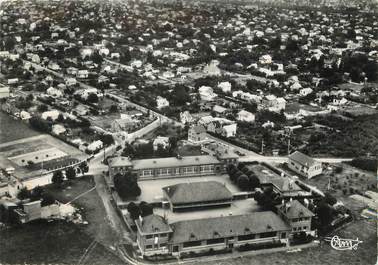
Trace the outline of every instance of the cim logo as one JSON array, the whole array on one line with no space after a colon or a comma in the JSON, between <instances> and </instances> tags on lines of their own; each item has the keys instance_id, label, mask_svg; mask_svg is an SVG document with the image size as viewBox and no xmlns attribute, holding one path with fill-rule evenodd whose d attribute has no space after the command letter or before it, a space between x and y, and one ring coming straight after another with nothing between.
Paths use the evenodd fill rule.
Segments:
<instances>
[{"instance_id":1,"label":"cim logo","mask_svg":"<svg viewBox=\"0 0 378 265\"><path fill-rule=\"evenodd\" d=\"M324 240L328 242L330 242L331 247L335 249L336 250L357 250L359 244L364 242L362 240L361 242L358 238L354 240L352 239L347 239L339 238L338 236L335 236L331 237L325 237Z\"/></svg>"}]
</instances>

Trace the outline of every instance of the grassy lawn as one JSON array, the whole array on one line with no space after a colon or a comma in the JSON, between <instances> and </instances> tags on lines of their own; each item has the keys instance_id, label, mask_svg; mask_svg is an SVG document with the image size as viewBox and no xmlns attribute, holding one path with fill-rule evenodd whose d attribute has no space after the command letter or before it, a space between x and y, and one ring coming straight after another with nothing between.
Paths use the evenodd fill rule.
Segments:
<instances>
[{"instance_id":1,"label":"grassy lawn","mask_svg":"<svg viewBox=\"0 0 378 265\"><path fill-rule=\"evenodd\" d=\"M94 190L74 201L73 205L79 208L84 220L88 221L89 225L67 223L63 221L45 222L30 223L21 227L0 231L0 263L20 264L25 262L35 264L42 263L77 264L81 257L94 239L99 242L89 254L84 264L123 264L121 260L103 246L109 247L117 243L118 236L112 229L107 221L105 209L101 200L96 191ZM63 189L55 187L51 185L45 188L59 200L64 203L70 201L74 198L93 187L94 183L92 177L85 177L77 179Z\"/></svg>"},{"instance_id":2,"label":"grassy lawn","mask_svg":"<svg viewBox=\"0 0 378 265\"><path fill-rule=\"evenodd\" d=\"M21 227L0 231L0 263L11 264L21 264L25 263L32 264L77 264L81 257L92 242L92 237L86 233L81 226L61 221L50 222L52 223L43 222L39 222L27 224ZM121 260L98 243L95 248L91 251L86 260L82 264L122 264Z\"/></svg>"},{"instance_id":3,"label":"grassy lawn","mask_svg":"<svg viewBox=\"0 0 378 265\"><path fill-rule=\"evenodd\" d=\"M2 128L5 128L1 130L0 131L0 143L3 143L20 139L27 137L35 136L41 134L38 132L33 130L26 124L18 120L13 119L12 117L5 113L1 111L0 112L0 123Z\"/></svg>"}]
</instances>

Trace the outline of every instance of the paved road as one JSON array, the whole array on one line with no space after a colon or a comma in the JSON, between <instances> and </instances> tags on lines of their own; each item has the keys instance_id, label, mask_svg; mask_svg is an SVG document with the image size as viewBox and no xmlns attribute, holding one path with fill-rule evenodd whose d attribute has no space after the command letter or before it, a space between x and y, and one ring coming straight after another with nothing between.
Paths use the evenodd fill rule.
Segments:
<instances>
[{"instance_id":1,"label":"paved road","mask_svg":"<svg viewBox=\"0 0 378 265\"><path fill-rule=\"evenodd\" d=\"M120 237L119 238L119 244L122 243L133 243L131 239L130 240L130 235L121 219L111 201L111 196L108 190L103 176L101 175L95 175L94 180L96 184L96 190L98 194L102 200L103 203L107 214L107 217L110 222L110 224Z\"/></svg>"},{"instance_id":2,"label":"paved road","mask_svg":"<svg viewBox=\"0 0 378 265\"><path fill-rule=\"evenodd\" d=\"M242 162L250 162L254 161L265 162L270 162L283 163L288 161L288 158L283 156L270 156L252 155L248 155L246 156L240 157L239 161ZM316 160L325 163L336 163L347 162L352 160L352 158L313 158Z\"/></svg>"}]
</instances>

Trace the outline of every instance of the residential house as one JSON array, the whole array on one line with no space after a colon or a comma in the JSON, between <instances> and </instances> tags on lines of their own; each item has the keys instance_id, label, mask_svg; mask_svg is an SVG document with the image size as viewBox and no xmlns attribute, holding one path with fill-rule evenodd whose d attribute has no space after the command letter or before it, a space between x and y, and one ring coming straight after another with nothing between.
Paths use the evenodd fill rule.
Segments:
<instances>
[{"instance_id":1,"label":"residential house","mask_svg":"<svg viewBox=\"0 0 378 265\"><path fill-rule=\"evenodd\" d=\"M4 86L0 84L0 99L5 98L6 98L10 97L10 90L9 86Z\"/></svg>"},{"instance_id":2,"label":"residential house","mask_svg":"<svg viewBox=\"0 0 378 265\"><path fill-rule=\"evenodd\" d=\"M85 79L88 78L89 74L88 70L78 70L76 74L76 77L81 79Z\"/></svg>"},{"instance_id":3,"label":"residential house","mask_svg":"<svg viewBox=\"0 0 378 265\"><path fill-rule=\"evenodd\" d=\"M100 140L98 140L93 142L87 146L87 150L91 152L94 152L101 149L102 147L103 149L103 142Z\"/></svg>"},{"instance_id":4,"label":"residential house","mask_svg":"<svg viewBox=\"0 0 378 265\"><path fill-rule=\"evenodd\" d=\"M152 214L144 217L137 219L135 223L137 228L137 244L140 251L143 256L150 256L158 254L169 254L168 244L168 240L172 232L172 230L165 219L161 216Z\"/></svg>"},{"instance_id":5,"label":"residential house","mask_svg":"<svg viewBox=\"0 0 378 265\"><path fill-rule=\"evenodd\" d=\"M300 90L299 92L300 96L306 96L312 93L313 91L312 89L308 87L309 88L305 88L301 89Z\"/></svg>"},{"instance_id":6,"label":"residential house","mask_svg":"<svg viewBox=\"0 0 378 265\"><path fill-rule=\"evenodd\" d=\"M41 118L47 120L45 119L51 118L53 121L57 119L60 113L58 110L49 110L51 111L46 111L42 113Z\"/></svg>"},{"instance_id":7,"label":"residential house","mask_svg":"<svg viewBox=\"0 0 378 265\"><path fill-rule=\"evenodd\" d=\"M201 142L207 139L206 130L206 128L202 125L193 125L195 126L191 126L188 131L188 141L195 143Z\"/></svg>"},{"instance_id":8,"label":"residential house","mask_svg":"<svg viewBox=\"0 0 378 265\"><path fill-rule=\"evenodd\" d=\"M191 124L194 120L194 119L190 113L188 112L190 111L183 111L185 112L180 112L180 122L184 124Z\"/></svg>"},{"instance_id":9,"label":"residential house","mask_svg":"<svg viewBox=\"0 0 378 265\"><path fill-rule=\"evenodd\" d=\"M252 113L245 110L242 110L237 113L237 119L238 121L249 122L254 122L255 120L255 115Z\"/></svg>"},{"instance_id":10,"label":"residential house","mask_svg":"<svg viewBox=\"0 0 378 265\"><path fill-rule=\"evenodd\" d=\"M66 132L66 128L62 125L58 124L56 124L52 126L52 132L57 135L58 135L62 134Z\"/></svg>"},{"instance_id":11,"label":"residential house","mask_svg":"<svg viewBox=\"0 0 378 265\"><path fill-rule=\"evenodd\" d=\"M228 138L231 137L235 137L236 135L237 125L238 124L235 123L231 124L223 126L222 132L221 134L226 137Z\"/></svg>"},{"instance_id":12,"label":"residential house","mask_svg":"<svg viewBox=\"0 0 378 265\"><path fill-rule=\"evenodd\" d=\"M166 98L159 96L157 96L156 100L156 104L158 109L163 109L161 108L167 107L169 106L169 102Z\"/></svg>"},{"instance_id":13,"label":"residential house","mask_svg":"<svg viewBox=\"0 0 378 265\"><path fill-rule=\"evenodd\" d=\"M231 83L226 81L227 82L222 82L218 83L218 88L220 88L221 89L223 93L227 93L231 92Z\"/></svg>"},{"instance_id":14,"label":"residential house","mask_svg":"<svg viewBox=\"0 0 378 265\"><path fill-rule=\"evenodd\" d=\"M201 98L201 100L208 101L213 101L217 96L216 92L215 94L212 88L207 86L201 86L198 91Z\"/></svg>"},{"instance_id":15,"label":"residential house","mask_svg":"<svg viewBox=\"0 0 378 265\"><path fill-rule=\"evenodd\" d=\"M301 232L305 232L306 234L310 234L315 237L315 232L311 228L311 223L312 219L315 215L306 207L297 200L290 200L280 205L276 206L278 215L289 224L292 229L292 233L290 234L291 238L292 236Z\"/></svg>"},{"instance_id":16,"label":"residential house","mask_svg":"<svg viewBox=\"0 0 378 265\"><path fill-rule=\"evenodd\" d=\"M311 178L318 175L322 174L322 163L317 161L310 157L298 151L295 151L295 152L289 155L288 167L297 173L301 175L310 179Z\"/></svg>"},{"instance_id":17,"label":"residential house","mask_svg":"<svg viewBox=\"0 0 378 265\"><path fill-rule=\"evenodd\" d=\"M158 150L159 146L160 146L164 149L168 148L170 146L169 137L158 136L154 139L153 144L153 150L156 151Z\"/></svg>"}]
</instances>

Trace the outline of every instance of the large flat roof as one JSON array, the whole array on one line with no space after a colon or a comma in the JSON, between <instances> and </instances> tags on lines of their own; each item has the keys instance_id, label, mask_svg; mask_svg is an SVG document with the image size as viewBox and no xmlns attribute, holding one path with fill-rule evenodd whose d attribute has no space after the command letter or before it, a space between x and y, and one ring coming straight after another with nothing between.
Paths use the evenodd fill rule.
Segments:
<instances>
[{"instance_id":1,"label":"large flat roof","mask_svg":"<svg viewBox=\"0 0 378 265\"><path fill-rule=\"evenodd\" d=\"M208 155L201 156L184 156L180 158L173 157L163 158L142 159L138 160L133 160L132 162L134 170L145 169L166 168L175 167L190 166L197 165L218 164L220 163L218 159L212 156Z\"/></svg>"}]
</instances>

